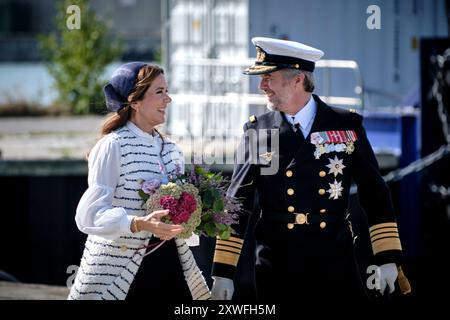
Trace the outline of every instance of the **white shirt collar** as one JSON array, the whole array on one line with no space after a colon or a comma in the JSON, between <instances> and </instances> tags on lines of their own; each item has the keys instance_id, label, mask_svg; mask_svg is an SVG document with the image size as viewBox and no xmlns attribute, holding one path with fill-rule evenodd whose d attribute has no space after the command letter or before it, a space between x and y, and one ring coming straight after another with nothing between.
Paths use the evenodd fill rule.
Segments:
<instances>
[{"instance_id":1,"label":"white shirt collar","mask_svg":"<svg viewBox=\"0 0 450 320\"><path fill-rule=\"evenodd\" d=\"M286 117L289 123L293 125L297 123L300 123L301 129L306 130L311 124L312 126L312 121L315 115L317 110L317 106L315 101L313 97L311 96L309 100L305 106L294 115L292 115L286 114Z\"/></svg>"},{"instance_id":2,"label":"white shirt collar","mask_svg":"<svg viewBox=\"0 0 450 320\"><path fill-rule=\"evenodd\" d=\"M140 137L152 140L154 139L154 137L153 135L146 132L141 129L132 122L130 121L129 120L126 124L127 128L131 131L136 135Z\"/></svg>"}]
</instances>

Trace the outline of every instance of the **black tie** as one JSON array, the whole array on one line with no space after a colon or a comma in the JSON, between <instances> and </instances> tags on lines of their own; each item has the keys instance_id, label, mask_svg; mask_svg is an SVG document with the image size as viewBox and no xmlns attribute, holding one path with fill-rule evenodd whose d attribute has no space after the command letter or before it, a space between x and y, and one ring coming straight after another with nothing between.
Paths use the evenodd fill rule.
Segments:
<instances>
[{"instance_id":1,"label":"black tie","mask_svg":"<svg viewBox=\"0 0 450 320\"><path fill-rule=\"evenodd\" d=\"M301 142L305 140L304 136L300 127L300 125L301 124L297 123L294 125L295 131L295 132L298 138Z\"/></svg>"}]
</instances>

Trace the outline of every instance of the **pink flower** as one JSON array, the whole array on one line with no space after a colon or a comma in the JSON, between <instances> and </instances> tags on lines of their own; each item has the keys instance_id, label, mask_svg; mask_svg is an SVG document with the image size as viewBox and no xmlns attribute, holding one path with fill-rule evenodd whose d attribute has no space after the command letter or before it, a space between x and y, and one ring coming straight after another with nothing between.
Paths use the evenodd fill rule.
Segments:
<instances>
[{"instance_id":1,"label":"pink flower","mask_svg":"<svg viewBox=\"0 0 450 320\"><path fill-rule=\"evenodd\" d=\"M196 209L197 207L195 198L190 194L186 192L183 192L178 200L178 204L176 210L172 215L172 220L176 223L182 223L186 222L190 219L191 215Z\"/></svg>"},{"instance_id":2,"label":"pink flower","mask_svg":"<svg viewBox=\"0 0 450 320\"><path fill-rule=\"evenodd\" d=\"M179 209L172 215L171 216L172 220L175 224L179 224L184 223L188 221L192 213L193 212L189 212L183 209Z\"/></svg>"},{"instance_id":3,"label":"pink flower","mask_svg":"<svg viewBox=\"0 0 450 320\"><path fill-rule=\"evenodd\" d=\"M181 196L180 197L179 202L182 208L191 213L196 210L196 201L194 197L190 194L186 192L182 192Z\"/></svg>"},{"instance_id":4,"label":"pink flower","mask_svg":"<svg viewBox=\"0 0 450 320\"><path fill-rule=\"evenodd\" d=\"M170 211L169 214L173 223L178 224L184 223L188 221L195 210L197 206L195 198L190 194L186 192L183 192L178 200L173 197L167 195L160 198L160 204L164 209L168 209Z\"/></svg>"},{"instance_id":5,"label":"pink flower","mask_svg":"<svg viewBox=\"0 0 450 320\"><path fill-rule=\"evenodd\" d=\"M163 209L168 210L171 212L175 212L178 202L174 197L166 195L166 196L161 197L160 201L160 205L161 205Z\"/></svg>"}]
</instances>

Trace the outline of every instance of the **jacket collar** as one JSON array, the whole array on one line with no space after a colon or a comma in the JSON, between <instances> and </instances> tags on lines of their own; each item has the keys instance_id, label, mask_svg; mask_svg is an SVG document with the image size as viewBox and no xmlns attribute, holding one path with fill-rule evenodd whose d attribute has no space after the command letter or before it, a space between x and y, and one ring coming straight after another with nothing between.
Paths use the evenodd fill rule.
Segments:
<instances>
[{"instance_id":1,"label":"jacket collar","mask_svg":"<svg viewBox=\"0 0 450 320\"><path fill-rule=\"evenodd\" d=\"M335 112L316 95L314 94L313 93L313 97L316 102L317 106L317 112L313 123L309 135L314 132L330 130L329 128L334 126L333 125L333 120L334 118L332 114ZM308 139L309 141L309 137L308 135Z\"/></svg>"},{"instance_id":2,"label":"jacket collar","mask_svg":"<svg viewBox=\"0 0 450 320\"><path fill-rule=\"evenodd\" d=\"M314 147L310 142L310 134L314 132L321 131L325 131L334 126L333 110L326 104L316 95L313 95L314 100L316 101L317 107L317 112L309 134L305 139L306 140L297 147L294 154L290 153L289 156L292 156L292 159L286 168L292 168L300 165L309 158L313 156Z\"/></svg>"},{"instance_id":3,"label":"jacket collar","mask_svg":"<svg viewBox=\"0 0 450 320\"><path fill-rule=\"evenodd\" d=\"M139 137L147 139L151 141L152 142L156 140L156 141L160 140L158 138L159 136L156 137L149 133L144 131L132 122L130 121L129 120L126 124L126 127L134 134Z\"/></svg>"},{"instance_id":4,"label":"jacket collar","mask_svg":"<svg viewBox=\"0 0 450 320\"><path fill-rule=\"evenodd\" d=\"M312 96L317 106L316 113L309 135L305 139L309 140L309 136L312 132L323 131L332 125L332 114L333 112L331 108L325 103L314 93ZM280 128L280 136L288 132L293 132L292 128L289 122L287 121L286 116L283 112L273 112L273 128Z\"/></svg>"}]
</instances>

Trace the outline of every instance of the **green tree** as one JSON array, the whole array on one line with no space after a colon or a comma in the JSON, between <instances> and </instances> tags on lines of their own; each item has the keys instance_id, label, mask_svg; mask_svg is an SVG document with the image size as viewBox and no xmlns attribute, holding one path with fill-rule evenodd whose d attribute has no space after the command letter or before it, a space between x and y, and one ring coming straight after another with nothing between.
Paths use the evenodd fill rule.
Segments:
<instances>
[{"instance_id":1,"label":"green tree","mask_svg":"<svg viewBox=\"0 0 450 320\"><path fill-rule=\"evenodd\" d=\"M57 14L55 19L56 27L56 32L49 35L40 35L40 45L43 56L46 60L46 65L50 75L54 78L55 86L58 92L58 104L66 111L72 114L79 114L99 113L104 107L102 88L104 82L101 78L106 66L119 58L122 52L122 45L119 39L112 39L108 34L108 29L106 23L100 20L89 6L89 0L61 0L57 6ZM67 13L69 6L78 6L79 10L79 25L74 27L73 22L78 10Z\"/></svg>"}]
</instances>

